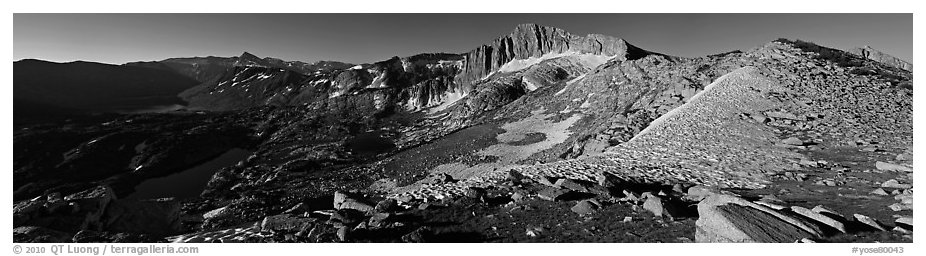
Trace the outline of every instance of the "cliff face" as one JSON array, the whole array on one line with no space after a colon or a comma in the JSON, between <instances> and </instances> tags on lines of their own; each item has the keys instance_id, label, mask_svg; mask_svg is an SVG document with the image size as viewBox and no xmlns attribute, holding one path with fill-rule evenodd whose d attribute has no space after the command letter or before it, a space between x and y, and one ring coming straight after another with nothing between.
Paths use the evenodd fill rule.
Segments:
<instances>
[{"instance_id":1,"label":"cliff face","mask_svg":"<svg viewBox=\"0 0 926 256\"><path fill-rule=\"evenodd\" d=\"M461 84L468 84L474 81L481 79L498 70L508 62L518 59L539 58L544 55L571 52L600 55L613 56L622 60L639 58L646 55L646 51L631 45L622 39L608 36L595 34L586 36L579 36L571 34L561 29L541 26L536 24L523 24L516 27L511 34L498 38L489 44L483 45L469 52L464 54L464 70L457 78L457 82Z\"/></svg>"},{"instance_id":2,"label":"cliff face","mask_svg":"<svg viewBox=\"0 0 926 256\"><path fill-rule=\"evenodd\" d=\"M912 64L890 55L882 52L873 48L869 46L866 46L858 48L853 48L846 51L856 55L875 61L879 62L886 65L898 68L912 72Z\"/></svg>"}]
</instances>

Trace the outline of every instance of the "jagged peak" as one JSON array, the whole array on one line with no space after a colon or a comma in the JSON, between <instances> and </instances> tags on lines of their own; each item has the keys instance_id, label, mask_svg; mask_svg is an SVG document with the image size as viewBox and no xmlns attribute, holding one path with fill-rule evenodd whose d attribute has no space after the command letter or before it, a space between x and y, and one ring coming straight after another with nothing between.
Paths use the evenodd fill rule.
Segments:
<instances>
[{"instance_id":1,"label":"jagged peak","mask_svg":"<svg viewBox=\"0 0 926 256\"><path fill-rule=\"evenodd\" d=\"M253 54L247 51L245 51L238 57L241 58L253 58L260 59L260 58Z\"/></svg>"}]
</instances>

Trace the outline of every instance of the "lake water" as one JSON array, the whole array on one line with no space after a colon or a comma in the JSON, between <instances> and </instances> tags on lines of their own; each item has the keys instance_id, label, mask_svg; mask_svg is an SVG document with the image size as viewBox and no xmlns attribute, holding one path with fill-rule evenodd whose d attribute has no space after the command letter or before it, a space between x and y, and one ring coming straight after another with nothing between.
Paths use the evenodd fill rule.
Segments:
<instances>
[{"instance_id":1,"label":"lake water","mask_svg":"<svg viewBox=\"0 0 926 256\"><path fill-rule=\"evenodd\" d=\"M253 153L250 151L238 148L234 148L211 160L181 172L158 178L154 178L144 181L135 187L135 192L127 197L127 199L150 199L157 198L174 197L178 199L184 199L199 196L214 173L222 168L234 165L240 161L245 159Z\"/></svg>"},{"instance_id":2,"label":"lake water","mask_svg":"<svg viewBox=\"0 0 926 256\"><path fill-rule=\"evenodd\" d=\"M151 106L131 108L118 109L114 111L121 114L133 114L154 113L163 113L170 112L183 109L186 107L178 104L172 104L170 105L165 105Z\"/></svg>"},{"instance_id":3,"label":"lake water","mask_svg":"<svg viewBox=\"0 0 926 256\"><path fill-rule=\"evenodd\" d=\"M379 131L372 131L359 134L350 139L346 143L346 147L354 153L361 155L374 155L386 152L395 148L396 146L390 139L383 137L384 133Z\"/></svg>"}]
</instances>

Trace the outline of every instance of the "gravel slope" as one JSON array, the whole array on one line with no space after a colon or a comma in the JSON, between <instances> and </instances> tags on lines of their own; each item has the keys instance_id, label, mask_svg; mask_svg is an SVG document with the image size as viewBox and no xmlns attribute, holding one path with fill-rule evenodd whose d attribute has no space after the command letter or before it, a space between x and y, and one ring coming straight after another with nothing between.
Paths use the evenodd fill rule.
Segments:
<instances>
[{"instance_id":1,"label":"gravel slope","mask_svg":"<svg viewBox=\"0 0 926 256\"><path fill-rule=\"evenodd\" d=\"M684 105L658 119L631 140L597 156L524 167L514 169L528 176L567 177L594 181L597 172L611 172L621 177L647 183L689 183L732 188L760 188L765 181L762 174L767 170L787 169L802 156L774 145L778 140L771 129L752 120L739 118L741 113L749 113L778 108L784 103L765 97L762 93L785 90L781 85L762 76L756 68L745 66L718 79ZM425 186L418 191L408 192L401 194L424 198L431 196L441 198L448 195L460 194L466 187L483 185L504 178L507 173L504 169L473 176L460 182Z\"/></svg>"}]
</instances>

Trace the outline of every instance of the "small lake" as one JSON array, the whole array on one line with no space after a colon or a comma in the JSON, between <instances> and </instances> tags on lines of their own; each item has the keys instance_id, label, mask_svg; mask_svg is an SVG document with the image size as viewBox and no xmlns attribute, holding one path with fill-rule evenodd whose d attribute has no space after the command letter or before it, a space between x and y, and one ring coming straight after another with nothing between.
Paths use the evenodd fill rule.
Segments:
<instances>
[{"instance_id":1,"label":"small lake","mask_svg":"<svg viewBox=\"0 0 926 256\"><path fill-rule=\"evenodd\" d=\"M135 187L135 192L126 197L129 199L150 199L157 198L174 197L178 199L185 199L199 196L214 173L222 168L234 165L250 156L252 152L244 149L234 148L211 160L181 172L158 178L154 178L144 181Z\"/></svg>"},{"instance_id":2,"label":"small lake","mask_svg":"<svg viewBox=\"0 0 926 256\"><path fill-rule=\"evenodd\" d=\"M354 153L361 155L374 155L387 152L395 148L396 146L391 139L384 137L384 133L380 131L372 131L359 134L350 139L346 143L346 147Z\"/></svg>"}]
</instances>

